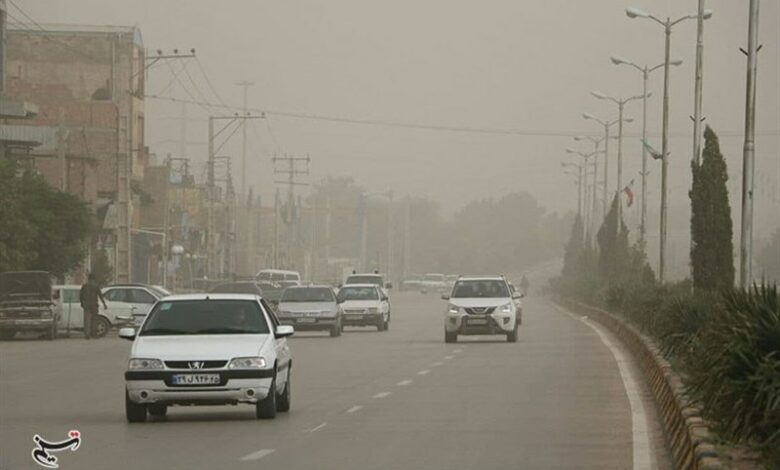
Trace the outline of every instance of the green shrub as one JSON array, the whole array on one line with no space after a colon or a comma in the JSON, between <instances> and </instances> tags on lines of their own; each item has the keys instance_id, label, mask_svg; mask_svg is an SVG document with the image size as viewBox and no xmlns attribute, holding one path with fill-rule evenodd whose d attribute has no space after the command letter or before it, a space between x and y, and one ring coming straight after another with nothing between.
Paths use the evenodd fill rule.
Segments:
<instances>
[{"instance_id":1,"label":"green shrub","mask_svg":"<svg viewBox=\"0 0 780 470\"><path fill-rule=\"evenodd\" d=\"M716 422L724 436L738 442L748 443L766 451L767 458L778 459L777 451L780 447L780 302L776 286L761 285L750 290L731 290L724 294L723 308L712 310L715 314L710 318L700 336L700 345L693 350L687 380L687 385L692 396L702 403L706 416Z\"/></svg>"}]
</instances>

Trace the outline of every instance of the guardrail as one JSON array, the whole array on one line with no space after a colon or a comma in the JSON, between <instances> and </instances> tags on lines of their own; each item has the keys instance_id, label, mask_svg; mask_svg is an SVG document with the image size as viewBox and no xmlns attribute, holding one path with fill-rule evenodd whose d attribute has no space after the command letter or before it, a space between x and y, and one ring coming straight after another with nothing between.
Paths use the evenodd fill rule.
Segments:
<instances>
[{"instance_id":1,"label":"guardrail","mask_svg":"<svg viewBox=\"0 0 780 470\"><path fill-rule=\"evenodd\" d=\"M637 361L651 389L659 409L667 441L672 454L672 460L676 469L685 470L712 470L725 468L715 448L715 441L706 423L701 416L701 409L686 396L681 379L673 370L652 340L644 335L626 321L604 310L574 301L563 299L557 299L561 304L580 313L584 313L606 327L623 341Z\"/></svg>"}]
</instances>

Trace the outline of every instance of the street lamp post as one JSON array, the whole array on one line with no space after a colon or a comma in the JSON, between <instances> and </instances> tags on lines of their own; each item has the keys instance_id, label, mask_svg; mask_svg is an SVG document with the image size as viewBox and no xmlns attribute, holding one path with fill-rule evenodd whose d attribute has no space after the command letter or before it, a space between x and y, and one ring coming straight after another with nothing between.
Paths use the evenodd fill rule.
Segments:
<instances>
[{"instance_id":1,"label":"street lamp post","mask_svg":"<svg viewBox=\"0 0 780 470\"><path fill-rule=\"evenodd\" d=\"M623 188L622 171L622 147L623 125L623 113L625 104L631 101L639 99L645 99L651 95L646 92L645 94L641 95L632 96L628 98L617 98L594 91L590 93L598 99L611 101L618 105L618 147L617 170L617 180L616 195L618 195ZM617 204L618 216L618 220L621 220L622 210L622 204Z\"/></svg>"},{"instance_id":2,"label":"street lamp post","mask_svg":"<svg viewBox=\"0 0 780 470\"><path fill-rule=\"evenodd\" d=\"M650 73L664 66L664 62L652 67L646 65L642 67L622 57L614 56L610 58L614 65L628 65L633 67L641 72L643 76L643 102L642 143L641 202L640 241L643 245L646 237L647 191L647 177L648 173L647 168L647 149L644 144L647 140L647 98L649 97L648 88L648 79ZM671 65L678 66L683 63L682 59L675 59L670 62Z\"/></svg>"},{"instance_id":3,"label":"street lamp post","mask_svg":"<svg viewBox=\"0 0 780 470\"><path fill-rule=\"evenodd\" d=\"M596 149L592 152L583 152L569 148L566 149L566 153L580 155L584 160L585 174L584 172L585 186L585 192L583 196L582 205L585 216L584 223L584 227L587 234L591 235L593 231L593 226L595 221L596 205L597 178L598 162L598 155L600 152L596 143ZM588 160L593 156L595 161L591 164L594 168L593 175L592 189L589 194L588 189L587 181L588 175ZM588 206L588 202L591 197L593 202L592 206ZM577 136L574 140L580 140L586 137ZM601 140L590 139L595 143Z\"/></svg>"},{"instance_id":4,"label":"street lamp post","mask_svg":"<svg viewBox=\"0 0 780 470\"><path fill-rule=\"evenodd\" d=\"M604 127L605 136L604 139L605 145L604 152L605 156L604 163L604 174L603 205L603 212L606 216L607 211L608 197L608 184L609 148L610 133L609 131L610 127L619 122L622 119L617 119L610 121L603 120L596 117L589 113L583 113L582 117L587 120L593 120L600 124ZM627 118L623 118L622 120L629 123L634 121L629 117Z\"/></svg>"},{"instance_id":5,"label":"street lamp post","mask_svg":"<svg viewBox=\"0 0 780 470\"><path fill-rule=\"evenodd\" d=\"M578 164L570 163L561 163L561 167L566 168L570 167L577 168L578 171L577 175L578 193L578 218L582 219L582 165Z\"/></svg>"},{"instance_id":6,"label":"street lamp post","mask_svg":"<svg viewBox=\"0 0 780 470\"><path fill-rule=\"evenodd\" d=\"M630 7L625 10L626 14L629 18L640 18L651 19L664 27L665 35L663 112L662 137L662 150L661 154L662 164L662 179L659 248L659 282L663 284L665 276L665 261L667 232L668 166L668 136L669 114L669 71L671 63L670 56L670 39L673 26L685 20L698 18L699 14L683 16L673 21L668 17L664 21L639 9ZM709 19L712 15L712 10L703 10L702 19Z\"/></svg>"}]
</instances>

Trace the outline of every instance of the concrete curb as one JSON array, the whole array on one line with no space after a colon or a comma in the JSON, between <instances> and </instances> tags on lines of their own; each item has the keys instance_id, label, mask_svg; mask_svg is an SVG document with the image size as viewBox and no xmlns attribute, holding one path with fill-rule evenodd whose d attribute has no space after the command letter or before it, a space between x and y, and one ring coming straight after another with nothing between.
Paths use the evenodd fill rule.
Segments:
<instances>
[{"instance_id":1,"label":"concrete curb","mask_svg":"<svg viewBox=\"0 0 780 470\"><path fill-rule=\"evenodd\" d=\"M559 299L560 303L580 313L584 313L604 326L621 339L637 360L658 405L667 442L672 454L672 460L675 468L682 470L717 470L725 468L715 448L715 441L701 415L701 410L687 397L681 380L655 345L653 341L627 322L604 310L574 301L563 299Z\"/></svg>"}]
</instances>

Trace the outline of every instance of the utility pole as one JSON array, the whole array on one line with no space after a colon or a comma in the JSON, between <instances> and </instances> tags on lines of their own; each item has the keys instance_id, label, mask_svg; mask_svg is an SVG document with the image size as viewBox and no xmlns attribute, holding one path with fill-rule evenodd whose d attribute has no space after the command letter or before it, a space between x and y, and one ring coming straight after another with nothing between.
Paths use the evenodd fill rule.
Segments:
<instances>
[{"instance_id":1,"label":"utility pole","mask_svg":"<svg viewBox=\"0 0 780 470\"><path fill-rule=\"evenodd\" d=\"M216 272L216 241L215 234L216 228L214 211L216 202L216 195L214 167L215 163L214 137L214 117L210 116L208 120L208 151L207 174L207 244L207 275L210 279L214 279Z\"/></svg>"},{"instance_id":2,"label":"utility pole","mask_svg":"<svg viewBox=\"0 0 780 470\"><path fill-rule=\"evenodd\" d=\"M242 199L246 197L246 163L247 143L246 120L242 124L242 143L241 166L241 177L240 196ZM243 88L243 111L244 115L248 115L248 88L255 85L255 82L244 81L234 84Z\"/></svg>"},{"instance_id":3,"label":"utility pole","mask_svg":"<svg viewBox=\"0 0 780 470\"><path fill-rule=\"evenodd\" d=\"M282 184L287 186L287 205L286 210L287 216L283 221L287 227L288 264L292 264L292 250L294 242L297 246L297 239L293 241L294 227L296 226L298 217L295 213L295 186L308 186L308 184L297 181L298 176L309 174L309 165L311 161L310 156L302 157L298 157L286 155L282 157L273 156L274 172L275 175L287 175L287 181L274 181L278 184ZM277 163L287 163L287 169L281 169L277 167ZM300 169L297 165L305 163L305 169Z\"/></svg>"},{"instance_id":4,"label":"utility pole","mask_svg":"<svg viewBox=\"0 0 780 470\"><path fill-rule=\"evenodd\" d=\"M411 238L410 233L411 211L411 199L407 195L405 199L404 218L404 242L403 246L404 250L403 255L403 275L404 277L408 276L410 267L410 242Z\"/></svg>"},{"instance_id":5,"label":"utility pole","mask_svg":"<svg viewBox=\"0 0 780 470\"><path fill-rule=\"evenodd\" d=\"M752 280L752 243L753 221L754 174L755 154L755 122L757 65L758 39L759 0L750 0L749 7L749 24L747 58L746 89L745 139L743 150L742 212L741 221L740 262L740 285L746 289L750 287Z\"/></svg>"},{"instance_id":6,"label":"utility pole","mask_svg":"<svg viewBox=\"0 0 780 470\"><path fill-rule=\"evenodd\" d=\"M387 249L387 256L386 277L388 281L392 280L393 262L394 247L393 244L393 193L391 189L388 193L388 206Z\"/></svg>"},{"instance_id":7,"label":"utility pole","mask_svg":"<svg viewBox=\"0 0 780 470\"><path fill-rule=\"evenodd\" d=\"M693 134L693 159L697 166L700 162L701 154L702 91L703 85L703 36L704 22L705 0L698 0L697 27L696 57L695 72L694 108L693 123L694 121Z\"/></svg>"}]
</instances>

